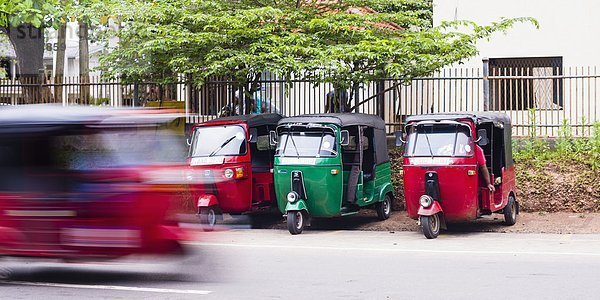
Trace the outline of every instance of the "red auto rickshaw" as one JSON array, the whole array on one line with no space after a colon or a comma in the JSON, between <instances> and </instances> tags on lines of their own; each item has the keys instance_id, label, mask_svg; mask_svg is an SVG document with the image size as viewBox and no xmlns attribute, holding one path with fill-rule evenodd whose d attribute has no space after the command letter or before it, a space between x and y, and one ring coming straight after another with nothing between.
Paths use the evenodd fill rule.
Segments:
<instances>
[{"instance_id":1,"label":"red auto rickshaw","mask_svg":"<svg viewBox=\"0 0 600 300\"><path fill-rule=\"evenodd\" d=\"M276 208L276 201L272 173L274 154L274 150L269 141L269 132L276 129L277 123L282 117L278 114L252 114L236 116L225 117L198 124L193 127L188 161L190 166L190 171L187 177L190 184L190 189L197 204L199 219L205 230L213 230L217 220L222 218L223 213L237 215L261 209Z\"/></svg>"},{"instance_id":2,"label":"red auto rickshaw","mask_svg":"<svg viewBox=\"0 0 600 300\"><path fill-rule=\"evenodd\" d=\"M403 172L406 207L409 217L418 220L425 236L429 239L439 236L440 228L446 229L446 223L473 220L481 216L499 212L504 215L504 224L509 225L515 224L519 209L515 191L515 171L512 157L511 122L507 114L491 112L428 114L407 117L404 133L396 132L396 145L404 144ZM476 147L481 147L485 156L486 166L477 166ZM489 183L493 188L486 183L486 173L489 174ZM406 136L406 142L401 138Z\"/></svg>"},{"instance_id":3,"label":"red auto rickshaw","mask_svg":"<svg viewBox=\"0 0 600 300\"><path fill-rule=\"evenodd\" d=\"M114 259L134 254L184 254L182 243L187 237L175 218L177 197L184 182L185 146L177 151L178 138L160 129L159 124L174 118L158 114L148 115L136 110L106 109L83 107L42 106L32 105L0 109L0 210L0 257L13 257L46 258L68 261L93 261Z\"/></svg>"}]
</instances>

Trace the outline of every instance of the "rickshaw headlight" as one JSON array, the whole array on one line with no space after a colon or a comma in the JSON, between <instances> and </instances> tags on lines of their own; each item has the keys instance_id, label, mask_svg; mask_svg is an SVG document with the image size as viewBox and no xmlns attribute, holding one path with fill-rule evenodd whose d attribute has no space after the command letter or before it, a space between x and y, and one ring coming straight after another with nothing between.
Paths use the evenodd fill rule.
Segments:
<instances>
[{"instance_id":1,"label":"rickshaw headlight","mask_svg":"<svg viewBox=\"0 0 600 300\"><path fill-rule=\"evenodd\" d=\"M233 178L234 174L234 171L231 169L226 169L224 172L224 174L225 178L229 178L227 179Z\"/></svg>"},{"instance_id":2,"label":"rickshaw headlight","mask_svg":"<svg viewBox=\"0 0 600 300\"><path fill-rule=\"evenodd\" d=\"M298 200L298 196L297 193L293 192L289 192L287 195L287 201L291 203L293 203L297 201Z\"/></svg>"},{"instance_id":3,"label":"rickshaw headlight","mask_svg":"<svg viewBox=\"0 0 600 300\"><path fill-rule=\"evenodd\" d=\"M420 205L425 208L426 208L430 207L433 203L433 198L428 195L422 195L419 199Z\"/></svg>"}]
</instances>

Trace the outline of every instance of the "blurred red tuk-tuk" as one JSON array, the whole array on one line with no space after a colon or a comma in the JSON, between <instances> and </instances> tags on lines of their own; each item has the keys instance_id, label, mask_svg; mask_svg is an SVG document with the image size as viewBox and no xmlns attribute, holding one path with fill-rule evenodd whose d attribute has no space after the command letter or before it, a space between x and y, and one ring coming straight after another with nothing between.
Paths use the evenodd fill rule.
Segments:
<instances>
[{"instance_id":1,"label":"blurred red tuk-tuk","mask_svg":"<svg viewBox=\"0 0 600 300\"><path fill-rule=\"evenodd\" d=\"M113 259L132 254L183 254L182 241L187 238L175 218L176 207L174 202L183 184L183 170L185 159L185 145L168 132L161 130L159 125L174 119L174 114L148 114L138 110L110 109L32 105L0 109L0 224L0 256L12 256L36 258L49 258L69 261Z\"/></svg>"},{"instance_id":2,"label":"blurred red tuk-tuk","mask_svg":"<svg viewBox=\"0 0 600 300\"><path fill-rule=\"evenodd\" d=\"M493 213L503 213L506 226L515 224L518 212L518 205L515 192L515 170L512 156L511 127L510 119L506 114L490 112L473 112L467 113L428 114L407 117L405 130L406 142L402 139L403 133L396 132L396 145L405 144L403 164L404 186L406 206L409 217L418 220L425 236L429 238L437 237L441 228L446 228L446 223L473 220L483 215L489 215ZM487 166L478 166L476 152L481 147ZM489 182L486 183L486 174L489 174Z\"/></svg>"},{"instance_id":3,"label":"blurred red tuk-tuk","mask_svg":"<svg viewBox=\"0 0 600 300\"><path fill-rule=\"evenodd\" d=\"M282 118L280 114L252 114L220 118L195 125L192 129L192 139L190 143L189 159L190 171L187 177L193 197L197 200L197 204L199 219L205 230L213 230L218 219L222 218L222 213L236 215L260 209L277 207L273 183L273 175L271 171L273 166L274 150L269 141L269 132L275 129L278 121Z\"/></svg>"}]
</instances>

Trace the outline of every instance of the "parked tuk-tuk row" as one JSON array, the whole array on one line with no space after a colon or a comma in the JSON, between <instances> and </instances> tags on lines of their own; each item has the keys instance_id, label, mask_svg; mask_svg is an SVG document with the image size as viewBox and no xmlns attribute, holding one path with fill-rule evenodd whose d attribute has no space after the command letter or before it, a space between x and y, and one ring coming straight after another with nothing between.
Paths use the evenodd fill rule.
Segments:
<instances>
[{"instance_id":1,"label":"parked tuk-tuk row","mask_svg":"<svg viewBox=\"0 0 600 300\"><path fill-rule=\"evenodd\" d=\"M290 234L299 234L316 218L342 217L358 213L362 209L374 209L380 221L389 218L395 198L384 121L373 115L348 113L305 115L285 118L277 114L246 115L221 118L194 125L188 150L163 125L177 117L171 114L151 113L147 110L46 106L35 106L2 108L0 114L0 256L10 256L75 260L115 259L134 254L184 254L188 235L177 221L178 204L186 185L193 196L201 224L206 231L212 230L223 214L239 215L268 209L284 216ZM405 128L396 134L396 145L404 147L403 168L405 201L408 216L418 221L426 238L436 238L448 224L473 220L494 213L503 214L506 226L515 224L519 209L516 194L515 170L511 147L511 122L506 114L485 112L416 115L407 118Z\"/></svg>"},{"instance_id":2,"label":"parked tuk-tuk row","mask_svg":"<svg viewBox=\"0 0 600 300\"><path fill-rule=\"evenodd\" d=\"M315 218L329 218L355 214L362 208L375 209L380 220L389 218L395 197L391 181L391 172L384 121L377 116L354 113L304 115L285 118L277 114L245 115L221 118L195 125L192 129L188 161L190 168L187 178L198 209L199 220L206 230L212 230L223 213L237 215L265 209L273 209L286 216L288 229L291 234L299 234ZM515 224L519 208L515 192L515 174L511 148L511 121L504 113L469 113L431 114L408 117L404 130L396 133L396 145L404 147L403 173L405 198L408 215L417 220L427 238L435 238L448 223L472 220L493 213L503 213L506 225Z\"/></svg>"}]
</instances>

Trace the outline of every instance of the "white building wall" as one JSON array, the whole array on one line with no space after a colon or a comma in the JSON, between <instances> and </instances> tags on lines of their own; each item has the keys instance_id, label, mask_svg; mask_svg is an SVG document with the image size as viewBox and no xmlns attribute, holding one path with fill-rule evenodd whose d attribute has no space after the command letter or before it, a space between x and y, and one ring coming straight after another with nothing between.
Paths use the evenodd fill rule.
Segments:
<instances>
[{"instance_id":1,"label":"white building wall","mask_svg":"<svg viewBox=\"0 0 600 300\"><path fill-rule=\"evenodd\" d=\"M487 25L502 18L533 17L539 22L539 30L531 23L519 23L504 33L495 33L487 40L477 42L478 55L452 67L463 68L482 68L484 58L502 58L558 56L563 58L563 74L567 76L574 75L598 75L596 66L600 66L600 39L596 38L600 22L597 13L600 9L600 2L580 0L565 1L559 0L505 0L501 1L483 0L434 0L434 25L439 25L442 21L465 20L473 21L480 25ZM575 135L589 135L582 126L600 120L600 105L597 97L600 86L596 77L591 78L563 79L563 105L560 109L552 108L544 108L534 111L520 110L513 108L503 111L511 116L513 123L525 126L513 130L514 135L529 135L532 129L525 127L535 123L557 126L538 130L537 135L557 136L558 126L566 122L571 126ZM449 92L447 87L441 91L434 85L434 93ZM450 99L443 97L446 102L460 101L464 98ZM535 119L530 118L535 114Z\"/></svg>"},{"instance_id":2,"label":"white building wall","mask_svg":"<svg viewBox=\"0 0 600 300\"><path fill-rule=\"evenodd\" d=\"M529 23L517 24L505 34L501 33L494 34L489 41L480 41L477 45L480 55L466 61L464 66L471 67L481 67L483 57L525 57L548 56L563 56L563 66L577 66L600 65L600 41L597 37L600 26L600 18L596 17L600 9L600 1L580 0L563 1L559 0L434 0L434 25L439 25L442 21L461 20L469 20L481 25L489 24L503 17L511 18L516 17L534 17L539 23L539 30Z\"/></svg>"}]
</instances>

